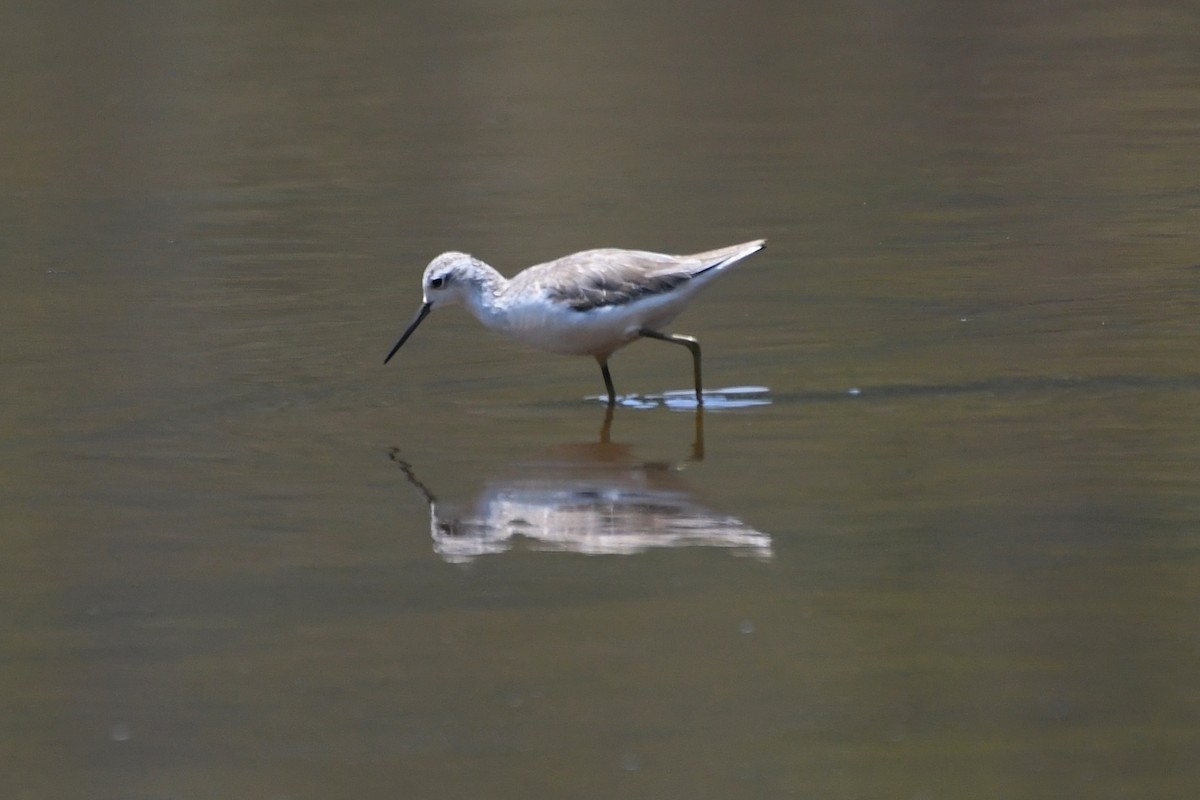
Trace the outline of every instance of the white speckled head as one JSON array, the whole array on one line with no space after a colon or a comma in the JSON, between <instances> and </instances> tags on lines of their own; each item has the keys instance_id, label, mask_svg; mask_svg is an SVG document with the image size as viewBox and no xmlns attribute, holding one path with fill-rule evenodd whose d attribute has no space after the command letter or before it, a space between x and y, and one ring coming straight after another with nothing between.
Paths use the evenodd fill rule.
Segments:
<instances>
[{"instance_id":1,"label":"white speckled head","mask_svg":"<svg viewBox=\"0 0 1200 800\"><path fill-rule=\"evenodd\" d=\"M423 297L424 303L434 306L462 304L471 285L478 286L481 280L487 265L466 253L451 251L437 256L425 269L422 281Z\"/></svg>"},{"instance_id":2,"label":"white speckled head","mask_svg":"<svg viewBox=\"0 0 1200 800\"><path fill-rule=\"evenodd\" d=\"M490 266L466 253L451 251L437 256L425 269L422 280L423 303L413 320L384 360L385 364L390 360L430 312L436 307L465 304L475 306L486 290L504 284L504 278Z\"/></svg>"}]
</instances>

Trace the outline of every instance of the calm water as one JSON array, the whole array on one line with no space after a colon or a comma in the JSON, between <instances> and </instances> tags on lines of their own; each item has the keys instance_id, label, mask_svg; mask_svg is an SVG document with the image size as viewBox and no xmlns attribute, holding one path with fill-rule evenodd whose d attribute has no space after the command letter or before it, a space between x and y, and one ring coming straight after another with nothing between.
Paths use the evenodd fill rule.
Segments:
<instances>
[{"instance_id":1,"label":"calm water","mask_svg":"<svg viewBox=\"0 0 1200 800\"><path fill-rule=\"evenodd\" d=\"M1195 798L1200 785L1200 222L1200 14L1192 3L1099 3L720 5L656 11L635 3L199 4L9 4L0 14L0 363L0 794L7 798L673 798ZM685 253L762 236L771 243L675 323L702 340L711 387L765 387L703 414L650 402L605 416L595 363L536 354L487 334L462 312L436 313L386 369L379 362L419 303L419 273L436 252L464 248L508 271L582 248L613 244ZM647 341L612 359L618 390L653 399L690 385L687 352Z\"/></svg>"}]
</instances>

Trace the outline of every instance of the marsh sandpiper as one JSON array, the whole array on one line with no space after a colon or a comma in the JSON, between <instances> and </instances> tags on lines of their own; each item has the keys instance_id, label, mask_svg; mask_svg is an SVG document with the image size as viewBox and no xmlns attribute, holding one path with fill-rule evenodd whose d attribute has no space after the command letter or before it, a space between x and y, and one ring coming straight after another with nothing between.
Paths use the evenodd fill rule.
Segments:
<instances>
[{"instance_id":1,"label":"marsh sandpiper","mask_svg":"<svg viewBox=\"0 0 1200 800\"><path fill-rule=\"evenodd\" d=\"M443 252L428 265L423 276L423 305L383 362L388 362L435 307L462 304L485 326L543 351L572 355L591 355L601 368L610 407L618 401L607 361L616 350L642 337L683 345L692 353L696 401L703 405L700 344L694 337L661 332L705 285L766 245L762 239L691 255L675 255L611 248L583 251L528 268L509 280L480 259L461 252Z\"/></svg>"}]
</instances>

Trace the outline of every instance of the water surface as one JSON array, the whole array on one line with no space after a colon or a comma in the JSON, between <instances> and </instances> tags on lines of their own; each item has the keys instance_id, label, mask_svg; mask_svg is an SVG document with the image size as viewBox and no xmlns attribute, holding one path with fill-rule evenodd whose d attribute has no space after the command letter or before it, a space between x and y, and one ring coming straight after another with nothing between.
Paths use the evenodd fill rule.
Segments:
<instances>
[{"instance_id":1,"label":"water surface","mask_svg":"<svg viewBox=\"0 0 1200 800\"><path fill-rule=\"evenodd\" d=\"M59 2L8 9L0 26L0 275L4 289L0 480L0 791L12 798L398 797L1184 797L1199 789L1200 555L1200 187L1196 179L1200 21L1189 4L1017 3L994 8L866 3L821 9L771 3L658 10L627 4L362 4L296 7L142 4L85 11ZM506 272L589 246L696 251L761 236L770 245L696 302L674 328L702 340L710 387L763 387L760 404L712 403L700 420L686 401L691 361L681 349L638 342L611 360L618 391L638 397L606 419L594 362L536 354L488 334L464 313L437 312L386 368L379 362L418 304L421 269L440 250L469 250Z\"/></svg>"}]
</instances>

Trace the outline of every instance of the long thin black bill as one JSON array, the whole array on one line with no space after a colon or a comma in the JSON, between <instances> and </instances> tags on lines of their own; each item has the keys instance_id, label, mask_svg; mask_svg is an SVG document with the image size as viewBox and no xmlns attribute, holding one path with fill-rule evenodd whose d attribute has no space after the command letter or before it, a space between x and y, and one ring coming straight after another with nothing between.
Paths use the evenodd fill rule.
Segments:
<instances>
[{"instance_id":1,"label":"long thin black bill","mask_svg":"<svg viewBox=\"0 0 1200 800\"><path fill-rule=\"evenodd\" d=\"M390 360L411 335L423 320L430 312L432 307L432 303L424 303L419 310L416 316L383 361L386 365Z\"/></svg>"}]
</instances>

